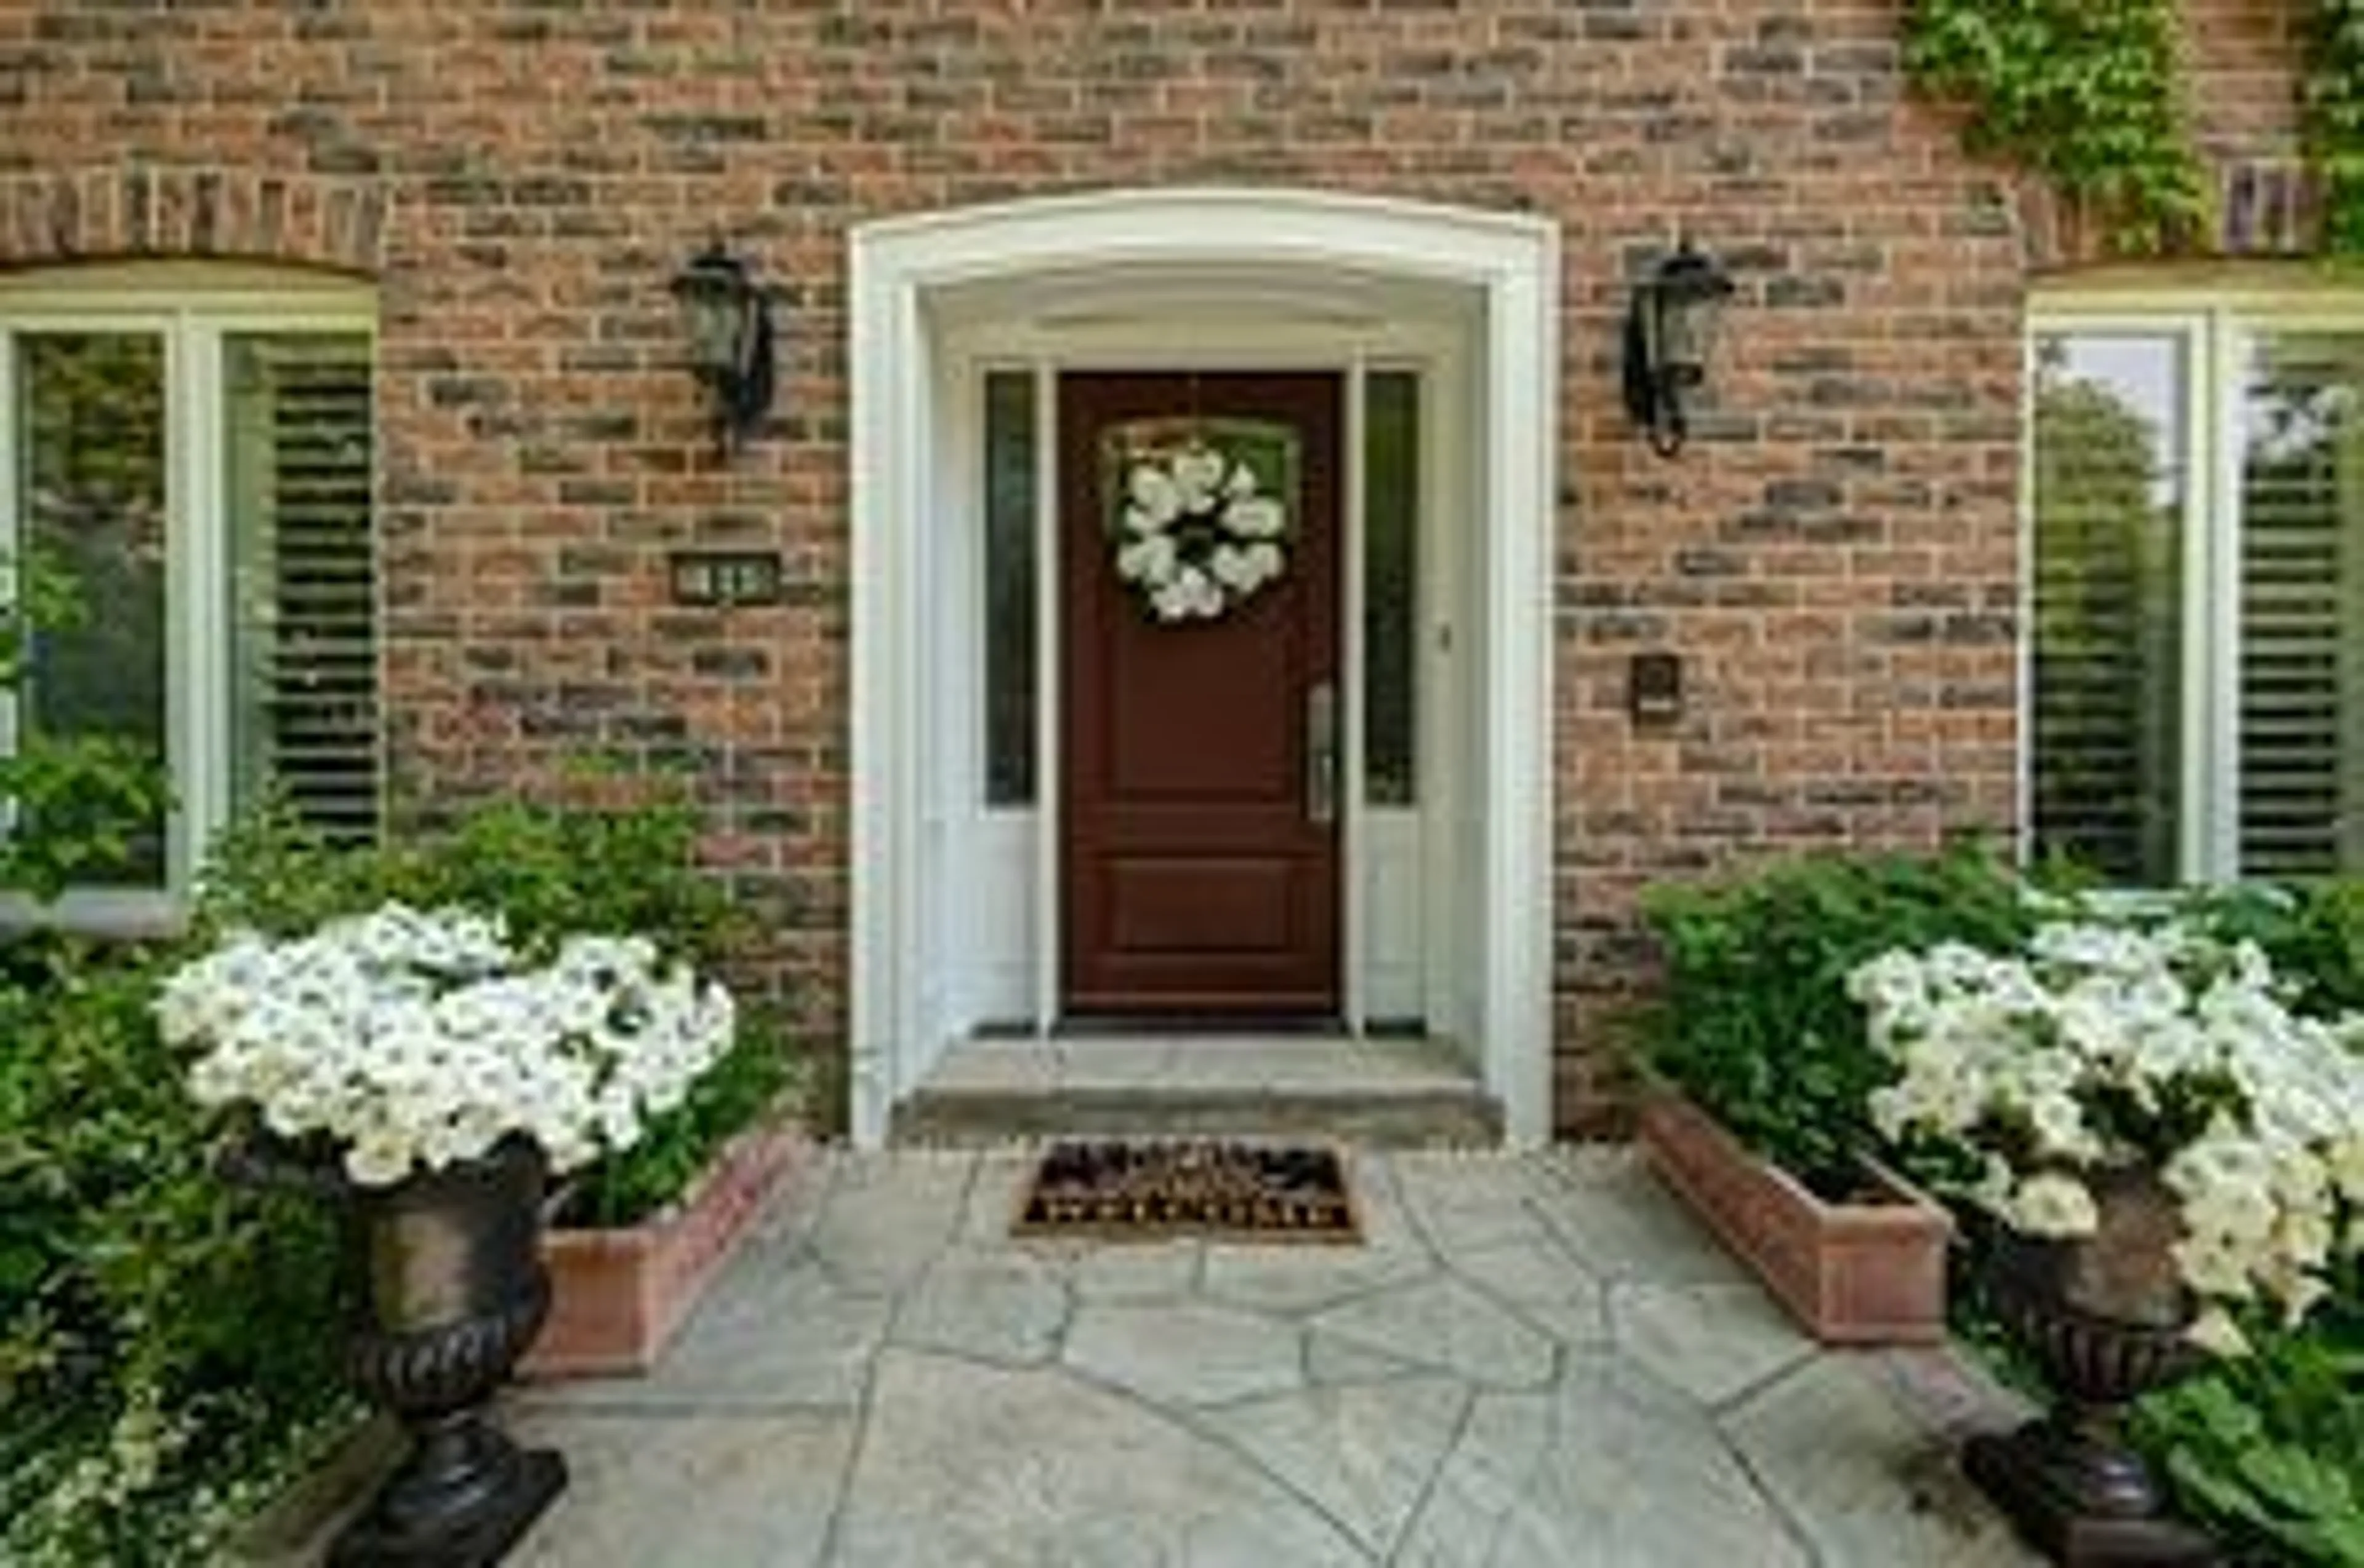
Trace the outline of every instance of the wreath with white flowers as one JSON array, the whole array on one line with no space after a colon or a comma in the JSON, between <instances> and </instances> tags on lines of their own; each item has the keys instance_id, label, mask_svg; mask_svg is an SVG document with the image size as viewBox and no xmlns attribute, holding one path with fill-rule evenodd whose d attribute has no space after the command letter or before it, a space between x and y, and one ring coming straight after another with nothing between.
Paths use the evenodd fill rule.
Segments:
<instances>
[{"instance_id":1,"label":"wreath with white flowers","mask_svg":"<svg viewBox=\"0 0 2364 1568\"><path fill-rule=\"evenodd\" d=\"M1260 492L1260 481L1251 466L1194 439L1169 450L1132 452L1126 459L1117 521L1115 565L1121 577L1138 587L1150 611L1165 623L1218 618L1286 572L1285 538L1288 517L1280 499Z\"/></svg>"}]
</instances>

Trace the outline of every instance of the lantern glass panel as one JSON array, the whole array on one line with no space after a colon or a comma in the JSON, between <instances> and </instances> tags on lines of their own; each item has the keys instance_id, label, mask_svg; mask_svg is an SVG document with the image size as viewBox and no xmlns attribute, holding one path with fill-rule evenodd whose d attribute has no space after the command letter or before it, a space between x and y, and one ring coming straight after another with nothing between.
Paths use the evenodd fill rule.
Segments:
<instances>
[{"instance_id":1,"label":"lantern glass panel","mask_svg":"<svg viewBox=\"0 0 2364 1568\"><path fill-rule=\"evenodd\" d=\"M1703 376L1721 336L1725 312L1725 292L1720 288L1703 288L1682 300L1678 314L1680 324L1678 329L1683 350L1678 361L1687 367L1694 377Z\"/></svg>"},{"instance_id":2,"label":"lantern glass panel","mask_svg":"<svg viewBox=\"0 0 2364 1568\"><path fill-rule=\"evenodd\" d=\"M703 370L719 371L730 367L735 355L739 332L739 306L732 291L719 279L702 279L693 282L683 293L683 311L695 361Z\"/></svg>"}]
</instances>

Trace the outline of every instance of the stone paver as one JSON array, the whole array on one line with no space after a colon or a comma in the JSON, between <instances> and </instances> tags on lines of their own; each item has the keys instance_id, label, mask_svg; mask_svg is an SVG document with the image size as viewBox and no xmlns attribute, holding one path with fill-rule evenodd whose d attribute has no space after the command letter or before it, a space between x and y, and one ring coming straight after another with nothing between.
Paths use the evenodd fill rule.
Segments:
<instances>
[{"instance_id":1,"label":"stone paver","mask_svg":"<svg viewBox=\"0 0 2364 1568\"><path fill-rule=\"evenodd\" d=\"M1201 1428L1241 1451L1346 1529L1366 1551L1382 1556L1391 1549L1458 1431L1470 1393L1458 1380L1429 1373L1374 1383L1344 1384L1232 1407L1201 1419Z\"/></svg>"},{"instance_id":2,"label":"stone paver","mask_svg":"<svg viewBox=\"0 0 2364 1568\"><path fill-rule=\"evenodd\" d=\"M555 1513L511 1562L534 1568L573 1568L587 1560L615 1564L745 1564L818 1562L854 1442L856 1426L851 1414L762 1416L721 1415L569 1418L544 1411L513 1423L519 1441L560 1446L569 1465L570 1485Z\"/></svg>"},{"instance_id":3,"label":"stone paver","mask_svg":"<svg viewBox=\"0 0 2364 1568\"><path fill-rule=\"evenodd\" d=\"M914 1568L920 1564L1350 1564L1366 1561L1336 1528L1305 1507L1269 1473L1155 1411L1112 1392L1063 1376L1014 1373L898 1350L882 1358L867 1431L846 1493L830 1562L879 1568Z\"/></svg>"},{"instance_id":4,"label":"stone paver","mask_svg":"<svg viewBox=\"0 0 2364 1568\"><path fill-rule=\"evenodd\" d=\"M1299 1328L1266 1317L1223 1306L1185 1305L1090 1307L1079 1314L1065 1348L1065 1364L1078 1373L1118 1386L1170 1408L1228 1402L1295 1388L1303 1381L1303 1354Z\"/></svg>"},{"instance_id":5,"label":"stone paver","mask_svg":"<svg viewBox=\"0 0 2364 1568\"><path fill-rule=\"evenodd\" d=\"M1666 1286L1627 1281L1611 1287L1608 1306L1613 1340L1627 1356L1659 1379L1707 1405L1720 1405L1814 1353L1812 1345L1758 1287L1751 1284Z\"/></svg>"},{"instance_id":6,"label":"stone paver","mask_svg":"<svg viewBox=\"0 0 2364 1568\"><path fill-rule=\"evenodd\" d=\"M1727 1433L1757 1478L1831 1563L1908 1562L1931 1568L1996 1568L2024 1561L2008 1529L1948 1462L1944 1438L1916 1428L1888 1393L1875 1369L1850 1359L1817 1357L1750 1396L1725 1422Z\"/></svg>"},{"instance_id":7,"label":"stone paver","mask_svg":"<svg viewBox=\"0 0 2364 1568\"><path fill-rule=\"evenodd\" d=\"M1315 1326L1329 1334L1402 1360L1449 1372L1474 1386L1491 1388L1532 1388L1550 1380L1556 1350L1549 1339L1470 1284L1457 1279L1436 1279L1381 1291L1339 1307L1315 1319Z\"/></svg>"},{"instance_id":8,"label":"stone paver","mask_svg":"<svg viewBox=\"0 0 2364 1568\"><path fill-rule=\"evenodd\" d=\"M529 1538L520 1560L566 1568L883 1568L902 1564L1519 1568L1713 1564L1717 1568L2006 1568L2031 1562L1945 1460L1945 1440L1983 1406L1982 1385L1931 1353L1837 1356L1808 1344L1629 1156L1555 1150L1536 1156L1356 1153L1354 1172L1370 1238L1365 1247L1018 1242L1005 1229L1027 1159L1011 1151L834 1155L766 1219L657 1372L643 1379L532 1386L511 1402L520 1434L566 1451L576 1483Z\"/></svg>"}]
</instances>

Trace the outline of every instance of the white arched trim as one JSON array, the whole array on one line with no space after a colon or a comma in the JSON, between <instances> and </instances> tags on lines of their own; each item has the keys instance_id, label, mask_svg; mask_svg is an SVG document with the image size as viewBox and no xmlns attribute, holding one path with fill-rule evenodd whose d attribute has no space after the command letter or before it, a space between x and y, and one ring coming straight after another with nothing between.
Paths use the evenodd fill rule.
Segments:
<instances>
[{"instance_id":1,"label":"white arched trim","mask_svg":"<svg viewBox=\"0 0 2364 1568\"><path fill-rule=\"evenodd\" d=\"M856 228L850 239L852 539L851 893L850 1054L853 1136L863 1145L882 1142L894 1102L910 1090L937 1049L925 1000L930 914L920 872L927 808L925 717L927 527L931 514L938 318L976 285L1121 272L1443 286L1473 296L1474 434L1483 616L1475 632L1483 685L1477 912L1483 927L1475 1045L1514 1143L1542 1142L1552 1128L1552 628L1559 265L1556 227L1533 217L1303 191L1186 187L1061 196L880 220Z\"/></svg>"}]
</instances>

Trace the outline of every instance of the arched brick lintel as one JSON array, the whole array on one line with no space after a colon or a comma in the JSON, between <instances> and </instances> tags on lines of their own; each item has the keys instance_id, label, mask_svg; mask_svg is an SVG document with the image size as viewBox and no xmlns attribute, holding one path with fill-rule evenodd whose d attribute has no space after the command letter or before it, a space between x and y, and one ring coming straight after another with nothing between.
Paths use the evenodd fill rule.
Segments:
<instances>
[{"instance_id":1,"label":"arched brick lintel","mask_svg":"<svg viewBox=\"0 0 2364 1568\"><path fill-rule=\"evenodd\" d=\"M383 182L237 168L197 166L107 165L75 170L0 174L0 267L146 257L239 259L308 264L376 277L384 267L391 198Z\"/></svg>"}]
</instances>

